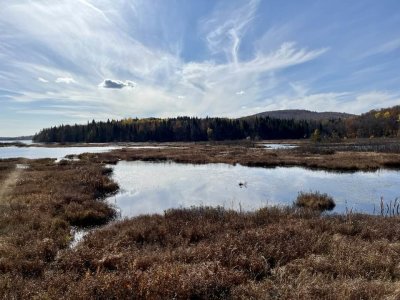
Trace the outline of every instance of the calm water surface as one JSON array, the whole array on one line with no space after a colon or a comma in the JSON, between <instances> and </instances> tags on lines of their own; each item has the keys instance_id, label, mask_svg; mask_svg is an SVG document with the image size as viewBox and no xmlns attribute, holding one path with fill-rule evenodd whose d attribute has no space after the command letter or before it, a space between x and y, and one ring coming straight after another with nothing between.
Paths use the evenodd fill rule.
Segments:
<instances>
[{"instance_id":1,"label":"calm water surface","mask_svg":"<svg viewBox=\"0 0 400 300\"><path fill-rule=\"evenodd\" d=\"M289 144L264 144L264 147L267 149L273 150L280 149L291 149L299 147L297 145Z\"/></svg>"},{"instance_id":2,"label":"calm water surface","mask_svg":"<svg viewBox=\"0 0 400 300\"><path fill-rule=\"evenodd\" d=\"M110 151L116 149L126 148L135 149L162 149L170 146L160 146L142 145L138 145L120 146L116 145L114 146L102 146L72 147L18 147L14 146L0 147L0 159L15 158L26 158L31 159L50 158L61 159L68 155L78 155L84 153L101 153Z\"/></svg>"},{"instance_id":3,"label":"calm water surface","mask_svg":"<svg viewBox=\"0 0 400 300\"><path fill-rule=\"evenodd\" d=\"M95 147L18 147L12 146L10 147L0 147L0 159L15 158L26 158L30 159L51 158L59 159L63 158L67 155L78 155L84 153L98 153L107 152L115 149L122 148L117 146Z\"/></svg>"},{"instance_id":4,"label":"calm water surface","mask_svg":"<svg viewBox=\"0 0 400 300\"><path fill-rule=\"evenodd\" d=\"M336 173L310 170L298 167L259 168L247 167L238 165L234 166L223 164L191 165L186 164L143 162L127 162L121 161L114 168L113 178L119 183L121 190L116 196L112 196L108 200L119 208L122 217L129 217L147 213L161 213L168 208L186 207L202 205L221 206L234 209L253 210L266 205L282 205L291 204L295 199L299 191L319 191L333 196L337 204L335 212L344 212L347 207L356 211L372 213L379 205L380 197L388 201L400 196L400 172L385 170L374 172Z\"/></svg>"}]
</instances>

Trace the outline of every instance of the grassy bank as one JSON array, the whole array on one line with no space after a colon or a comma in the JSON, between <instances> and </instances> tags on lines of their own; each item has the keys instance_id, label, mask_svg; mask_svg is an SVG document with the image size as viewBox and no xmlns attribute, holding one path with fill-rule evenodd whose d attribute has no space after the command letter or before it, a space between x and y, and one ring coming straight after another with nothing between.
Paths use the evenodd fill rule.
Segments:
<instances>
[{"instance_id":1,"label":"grassy bank","mask_svg":"<svg viewBox=\"0 0 400 300\"><path fill-rule=\"evenodd\" d=\"M400 269L398 263L400 259L400 223L398 218L387 218L363 215L329 216L322 217L317 214L289 208L267 208L251 213L241 213L215 208L192 208L167 211L164 215L141 216L133 219L118 222L91 233L76 249L62 251L46 272L37 277L27 279L21 276L14 280L7 296L48 298L95 299L340 299L396 299L400 294Z\"/></svg>"},{"instance_id":2,"label":"grassy bank","mask_svg":"<svg viewBox=\"0 0 400 300\"><path fill-rule=\"evenodd\" d=\"M354 139L344 140L333 142L312 143L312 142L307 143L303 143L299 150L303 152L319 153L336 152L350 151L351 152L366 152L385 153L389 153L400 154L400 138L380 138L378 139Z\"/></svg>"},{"instance_id":3,"label":"grassy bank","mask_svg":"<svg viewBox=\"0 0 400 300\"><path fill-rule=\"evenodd\" d=\"M154 160L162 161L169 160L181 163L191 163L195 164L214 163L240 164L248 166L272 167L281 166L300 166L309 168L342 171L357 171L361 170L368 171L376 170L380 168L391 168L400 169L400 153L367 152L363 151L342 151L337 144L329 143L330 147L325 149L323 145L314 145L307 142L299 143L300 147L295 149L269 150L265 149L262 145L244 142L240 144L218 143L200 143L174 144L176 147L168 147L157 149L131 149L127 148L115 150L109 153L95 154L86 154L79 156L95 162L100 162L115 163L119 160ZM343 148L345 144L339 144Z\"/></svg>"},{"instance_id":4,"label":"grassy bank","mask_svg":"<svg viewBox=\"0 0 400 300\"><path fill-rule=\"evenodd\" d=\"M71 226L99 225L104 224L114 217L115 211L105 203L97 199L102 197L107 193L114 191L119 187L104 174L102 166L85 162L66 162L55 165L54 160L47 159L26 162L28 169L16 168L16 163L23 162L16 160L0 162L1 186L3 190L0 201L1 205L0 217L0 297L6 299L15 298L22 299L18 293L18 281L24 284L32 280L42 278L56 258L58 251L68 247L71 237Z\"/></svg>"},{"instance_id":5,"label":"grassy bank","mask_svg":"<svg viewBox=\"0 0 400 300\"><path fill-rule=\"evenodd\" d=\"M9 175L15 167L17 162L17 160L0 160L0 182L3 182Z\"/></svg>"}]
</instances>

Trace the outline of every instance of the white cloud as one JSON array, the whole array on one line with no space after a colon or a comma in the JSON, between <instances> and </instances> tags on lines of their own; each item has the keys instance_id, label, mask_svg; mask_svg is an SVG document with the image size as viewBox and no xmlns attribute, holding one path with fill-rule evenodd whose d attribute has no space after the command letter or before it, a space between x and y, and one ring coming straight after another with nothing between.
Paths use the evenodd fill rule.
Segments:
<instances>
[{"instance_id":1,"label":"white cloud","mask_svg":"<svg viewBox=\"0 0 400 300\"><path fill-rule=\"evenodd\" d=\"M131 88L135 88L136 87L136 83L132 81L127 80L125 81L116 80L108 79L104 79L99 85L99 87L103 88L116 89L121 89L127 87Z\"/></svg>"},{"instance_id":2,"label":"white cloud","mask_svg":"<svg viewBox=\"0 0 400 300\"><path fill-rule=\"evenodd\" d=\"M353 96L352 94L347 92L334 93L310 93L304 94L300 96L288 97L280 96L279 101L275 101L283 107L281 109L289 108L296 109L305 109L314 111L338 111L342 112L346 111L346 107L343 106L348 98Z\"/></svg>"},{"instance_id":3,"label":"white cloud","mask_svg":"<svg viewBox=\"0 0 400 300\"><path fill-rule=\"evenodd\" d=\"M66 83L64 84L76 83L76 82L73 78L69 77L60 77L56 79L55 82L58 83Z\"/></svg>"},{"instance_id":4,"label":"white cloud","mask_svg":"<svg viewBox=\"0 0 400 300\"><path fill-rule=\"evenodd\" d=\"M42 82L43 83L48 83L49 81L41 77L38 77L38 81Z\"/></svg>"},{"instance_id":5,"label":"white cloud","mask_svg":"<svg viewBox=\"0 0 400 300\"><path fill-rule=\"evenodd\" d=\"M400 48L400 38L398 38L393 40L392 40L386 43L385 43L377 49L377 52L384 53L388 53L396 50Z\"/></svg>"},{"instance_id":6,"label":"white cloud","mask_svg":"<svg viewBox=\"0 0 400 300\"><path fill-rule=\"evenodd\" d=\"M94 112L84 111L77 109L58 109L45 108L41 109L20 110L16 112L20 114L33 115L37 115L44 116L42 115L58 116L62 116L71 118L71 117L76 119L80 121L80 122L88 120L95 118L96 119L104 119L102 120L111 119L120 119L123 117L120 115L115 115L111 113L107 112Z\"/></svg>"},{"instance_id":7,"label":"white cloud","mask_svg":"<svg viewBox=\"0 0 400 300\"><path fill-rule=\"evenodd\" d=\"M264 111L287 109L304 109L314 111L327 111L344 112L356 114L364 113L372 109L376 109L388 106L398 105L400 102L400 96L398 95L380 91L370 91L372 92L358 93L347 92L335 93L309 93L297 95L278 95L271 99L270 104L263 106L249 108L245 114L251 114Z\"/></svg>"},{"instance_id":8,"label":"white cloud","mask_svg":"<svg viewBox=\"0 0 400 300\"><path fill-rule=\"evenodd\" d=\"M233 9L222 7L222 5L226 5L226 3L222 3L221 7L217 9L214 15L209 19L203 20L202 25L203 31L207 32L206 37L209 49L214 53L224 52L229 60L234 63L238 63L238 53L241 41L241 39L253 18L260 1L258 0L250 0L245 5L233 8Z\"/></svg>"},{"instance_id":9,"label":"white cloud","mask_svg":"<svg viewBox=\"0 0 400 300\"><path fill-rule=\"evenodd\" d=\"M49 102L68 101L77 105L81 105L97 103L109 108L110 112L118 115L135 114L139 116L150 115L164 115L168 110L172 115L187 114L204 116L208 115L231 114L243 106L243 97L230 98L239 91L246 91L246 98L250 101L260 101L264 92L273 89L279 81L277 79L280 70L315 59L327 50L302 48L291 42L283 43L267 52L259 48L251 59L241 60L238 55L240 42L255 14L259 1L251 1L242 6L223 10L222 18L217 12L209 18L202 21L202 31L212 52L220 48L230 56L228 60L219 62L211 61L185 62L179 56L179 51L174 52L145 46L127 30L127 26L121 19L120 3L112 5L113 9L103 9L99 1L95 6L89 1L85 0L73 3L65 0L56 2L36 2L30 5L5 5L0 17L24 34L24 39L43 45L44 52L31 53L32 61L15 61L14 67L21 73L39 72L45 78L57 78L56 82L67 84L61 87L48 85L46 92L39 89L23 90L21 95L14 97L16 101L22 102L45 101ZM56 53L65 64L54 65L41 61L41 57L46 56L46 49L50 49L52 53ZM135 89L134 98L126 87L136 87L135 82L110 79L110 78L134 78L140 87ZM110 94L113 88L118 88L120 92ZM185 98L177 96L180 101L176 101L177 95L191 95ZM248 107L255 106L249 102ZM13 56L11 50L8 55Z\"/></svg>"},{"instance_id":10,"label":"white cloud","mask_svg":"<svg viewBox=\"0 0 400 300\"><path fill-rule=\"evenodd\" d=\"M370 107L394 103L398 97L380 92L372 93L357 93L349 91L315 91L298 77L286 74L290 68L315 60L328 52L328 47L310 48L281 33L287 31L286 27L265 28L265 33L245 48L253 49L244 56L240 55L245 37L256 16L260 1L244 1L244 5L238 6L238 1L217 2L215 12L200 21L199 30L192 37L202 39L206 55L200 55L192 61L182 57L180 47L163 47L165 40L154 46L139 34L147 35L147 22L154 22L153 27L169 30L167 24L162 26L139 9L144 6L153 13L154 5L143 2L71 0L52 1L40 0L28 3L10 1L3 4L0 13L0 26L16 33L5 38L0 30L0 65L12 65L7 69L0 70L0 77L16 83L10 90L19 92L11 98L22 106L26 102L38 102L36 112L64 111L78 118L92 114L100 118L107 113L116 116L166 116L189 115L239 116L271 109L302 108L314 110L336 110L354 112L366 111ZM81 113L67 108L50 106L59 103L80 107L87 106L103 108L107 111L86 111ZM392 45L386 45L386 51L397 48L395 41ZM27 54L20 44L32 45ZM27 77L34 83L24 84ZM319 75L313 73L305 81ZM50 80L60 84L46 84ZM4 40L8 47L1 46ZM125 78L133 78L136 82L130 81ZM47 107L40 107L44 101ZM137 19L144 23L137 24Z\"/></svg>"},{"instance_id":11,"label":"white cloud","mask_svg":"<svg viewBox=\"0 0 400 300\"><path fill-rule=\"evenodd\" d=\"M310 89L303 84L299 82L290 82L289 84L290 86L297 95L302 97L307 95Z\"/></svg>"},{"instance_id":12,"label":"white cloud","mask_svg":"<svg viewBox=\"0 0 400 300\"><path fill-rule=\"evenodd\" d=\"M297 48L294 43L285 43L273 51L266 53L259 52L253 59L246 61L229 62L218 64L214 62L192 63L184 64L178 74L179 83L176 88L183 88L186 94L190 94L197 101L194 103L185 103L185 105L196 105L197 113L201 115L206 115L211 112L215 114L231 115L237 113L238 109L243 105L242 97L231 98L239 91L246 91L246 98L253 102L261 101L265 93L271 91L277 83L276 76L278 76L280 70L312 60L325 53L326 49L308 50L304 48ZM246 103L247 106L252 106L251 103Z\"/></svg>"},{"instance_id":13,"label":"white cloud","mask_svg":"<svg viewBox=\"0 0 400 300\"><path fill-rule=\"evenodd\" d=\"M365 108L367 107L370 109L376 109L384 107L399 105L400 101L400 94L394 94L384 91L369 91L371 92L361 93L357 95L355 101L347 104L348 108L360 112L365 112Z\"/></svg>"},{"instance_id":14,"label":"white cloud","mask_svg":"<svg viewBox=\"0 0 400 300\"><path fill-rule=\"evenodd\" d=\"M374 55L382 54L386 54L394 51L398 49L400 49L400 38L398 38L393 40L392 40L377 46L367 51L359 57L361 58L365 58Z\"/></svg>"}]
</instances>

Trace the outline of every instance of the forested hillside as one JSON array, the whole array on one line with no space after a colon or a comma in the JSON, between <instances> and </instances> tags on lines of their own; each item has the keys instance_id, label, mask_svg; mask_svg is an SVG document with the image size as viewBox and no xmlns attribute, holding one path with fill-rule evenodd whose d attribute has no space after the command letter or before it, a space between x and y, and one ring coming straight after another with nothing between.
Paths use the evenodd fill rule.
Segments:
<instances>
[{"instance_id":1,"label":"forested hillside","mask_svg":"<svg viewBox=\"0 0 400 300\"><path fill-rule=\"evenodd\" d=\"M163 119L154 118L142 119L125 119L118 121L97 122L93 121L85 125L65 125L44 129L34 137L34 141L39 142L122 142L127 141L138 142L155 141L159 142L176 141L236 140L245 138L260 139L293 139L308 138L318 133L318 139L323 138L366 137L379 137L384 136L393 137L399 135L400 105L389 109L375 110L359 116L318 120L307 120L283 119L267 117L259 117L235 119L219 118L202 118L183 117Z\"/></svg>"},{"instance_id":2,"label":"forested hillside","mask_svg":"<svg viewBox=\"0 0 400 300\"><path fill-rule=\"evenodd\" d=\"M400 106L396 106L394 107L381 109L379 110L373 110L360 116L356 118L351 118L346 120L347 136L352 137L370 137L393 136L400 136L399 126L400 124Z\"/></svg>"}]
</instances>

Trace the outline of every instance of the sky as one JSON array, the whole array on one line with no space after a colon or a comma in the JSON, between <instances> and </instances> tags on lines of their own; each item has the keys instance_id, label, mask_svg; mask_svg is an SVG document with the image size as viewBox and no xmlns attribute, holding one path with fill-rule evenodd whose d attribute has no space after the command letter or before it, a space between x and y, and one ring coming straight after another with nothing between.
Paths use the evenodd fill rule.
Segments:
<instances>
[{"instance_id":1,"label":"sky","mask_svg":"<svg viewBox=\"0 0 400 300\"><path fill-rule=\"evenodd\" d=\"M33 134L42 128L63 124L85 123L92 119L101 120L135 117L217 116L224 117L238 117L269 110L292 109L347 112L359 114L372 109L400 105L400 0L285 0L31 0L0 0L0 136L12 136Z\"/></svg>"}]
</instances>

